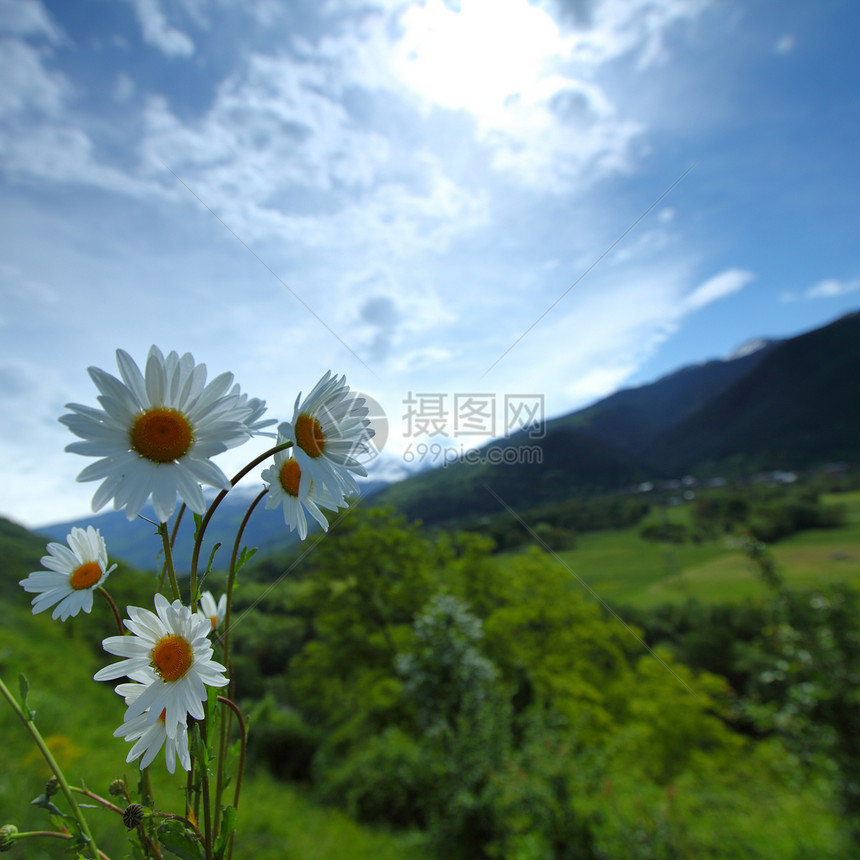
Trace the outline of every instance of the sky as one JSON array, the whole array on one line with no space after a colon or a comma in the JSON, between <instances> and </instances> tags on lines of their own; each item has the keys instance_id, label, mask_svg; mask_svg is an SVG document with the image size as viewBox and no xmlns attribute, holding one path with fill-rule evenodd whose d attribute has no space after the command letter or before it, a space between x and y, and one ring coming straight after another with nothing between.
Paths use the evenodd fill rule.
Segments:
<instances>
[{"instance_id":1,"label":"sky","mask_svg":"<svg viewBox=\"0 0 860 860\"><path fill-rule=\"evenodd\" d=\"M75 437L57 420L69 402L98 405L88 366L117 374L115 351L124 348L142 367L150 345L193 355L213 376L229 370L246 393L267 400L270 417L290 420L295 399L329 369L374 400L389 422L384 449L367 465L372 476L393 478L430 461L431 444L465 450L516 429L506 410L519 396L539 405L543 418L567 414L617 390L649 382L684 365L727 356L752 338L792 336L860 308L858 220L860 153L860 5L850 0L372 0L0 0L0 514L31 528L87 515L96 485L74 480L91 459L63 451ZM256 439L216 460L229 474L268 446ZM483 422L458 410L481 402Z\"/></svg>"}]
</instances>

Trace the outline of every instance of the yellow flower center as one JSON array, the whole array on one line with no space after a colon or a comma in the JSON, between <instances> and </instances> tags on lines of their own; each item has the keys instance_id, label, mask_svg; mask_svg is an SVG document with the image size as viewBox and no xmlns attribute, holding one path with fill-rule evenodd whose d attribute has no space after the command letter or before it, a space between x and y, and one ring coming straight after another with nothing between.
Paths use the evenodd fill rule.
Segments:
<instances>
[{"instance_id":1,"label":"yellow flower center","mask_svg":"<svg viewBox=\"0 0 860 860\"><path fill-rule=\"evenodd\" d=\"M163 709L160 715L159 714L159 719L162 723L166 723L166 709L167 708Z\"/></svg>"},{"instance_id":2,"label":"yellow flower center","mask_svg":"<svg viewBox=\"0 0 860 860\"><path fill-rule=\"evenodd\" d=\"M217 625L217 615L212 615L214 616L209 616L209 619L211 623L212 629L215 629Z\"/></svg>"},{"instance_id":3,"label":"yellow flower center","mask_svg":"<svg viewBox=\"0 0 860 860\"><path fill-rule=\"evenodd\" d=\"M189 449L193 441L192 429L187 419L178 411L166 408L153 408L139 415L132 426L130 435L132 448L142 456L158 463L167 463L181 458Z\"/></svg>"},{"instance_id":4,"label":"yellow flower center","mask_svg":"<svg viewBox=\"0 0 860 860\"><path fill-rule=\"evenodd\" d=\"M74 590L81 590L91 588L98 582L102 575L103 571L97 562L91 561L81 565L70 574L69 583Z\"/></svg>"},{"instance_id":5,"label":"yellow flower center","mask_svg":"<svg viewBox=\"0 0 860 860\"><path fill-rule=\"evenodd\" d=\"M310 457L315 458L323 454L326 442L326 438L318 421L313 417L301 414L296 421L295 432L297 445Z\"/></svg>"},{"instance_id":6,"label":"yellow flower center","mask_svg":"<svg viewBox=\"0 0 860 860\"><path fill-rule=\"evenodd\" d=\"M193 663L193 652L191 646L183 636L171 635L162 638L157 642L151 654L151 663L152 667L164 681L177 681L185 675Z\"/></svg>"},{"instance_id":7,"label":"yellow flower center","mask_svg":"<svg viewBox=\"0 0 860 860\"><path fill-rule=\"evenodd\" d=\"M301 474L301 470L298 463L295 459L291 458L286 460L281 467L279 474L279 479L282 487L286 493L294 497L298 497Z\"/></svg>"}]
</instances>

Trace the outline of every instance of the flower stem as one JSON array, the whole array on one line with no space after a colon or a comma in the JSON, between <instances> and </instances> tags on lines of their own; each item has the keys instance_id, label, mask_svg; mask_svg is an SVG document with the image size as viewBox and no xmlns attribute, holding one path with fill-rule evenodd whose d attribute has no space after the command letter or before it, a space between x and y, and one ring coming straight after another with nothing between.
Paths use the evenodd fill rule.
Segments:
<instances>
[{"instance_id":1,"label":"flower stem","mask_svg":"<svg viewBox=\"0 0 860 860\"><path fill-rule=\"evenodd\" d=\"M174 599L181 599L178 584L174 567L171 544L168 535L166 522L158 524L158 531L162 539L165 559L165 563Z\"/></svg>"},{"instance_id":2,"label":"flower stem","mask_svg":"<svg viewBox=\"0 0 860 860\"><path fill-rule=\"evenodd\" d=\"M14 842L27 838L40 837L58 838L67 840L72 838L72 834L56 831L28 831L24 832L18 832L14 834ZM110 858L101 851L97 849L97 854L100 860L110 860Z\"/></svg>"},{"instance_id":3,"label":"flower stem","mask_svg":"<svg viewBox=\"0 0 860 860\"><path fill-rule=\"evenodd\" d=\"M106 799L99 796L85 788L80 788L75 786L71 786L71 790L75 792L86 796L93 800L94 800L111 810L117 813L121 816L123 815L123 809L120 808Z\"/></svg>"},{"instance_id":4,"label":"flower stem","mask_svg":"<svg viewBox=\"0 0 860 860\"><path fill-rule=\"evenodd\" d=\"M190 575L191 603L192 612L196 610L197 572L200 551L204 533L212 516L229 490L223 488L210 505L203 517L198 528L192 555ZM253 460L237 473L231 480L231 488L235 486L247 473L273 455L292 446L292 442L285 442L271 448Z\"/></svg>"},{"instance_id":5,"label":"flower stem","mask_svg":"<svg viewBox=\"0 0 860 860\"><path fill-rule=\"evenodd\" d=\"M224 697L218 696L217 700L231 709L236 716L239 725L240 735L240 757L233 803L234 809L238 809L238 805L245 760L246 750L246 739L247 735L244 720L240 710L235 703Z\"/></svg>"},{"instance_id":6,"label":"flower stem","mask_svg":"<svg viewBox=\"0 0 860 860\"><path fill-rule=\"evenodd\" d=\"M242 536L249 520L256 507L269 492L265 488L257 496L247 510L237 531L232 552L226 589L226 602L224 626L223 651L224 662L227 667L231 681L230 695L233 695L232 669L230 659L230 626L232 603L232 596L236 574L236 565L240 549ZM227 742L231 725L230 718L222 718L220 725L218 768L216 784L216 834L219 829ZM243 734L237 786L241 782L242 770L244 766L244 726L239 715L240 727ZM238 709L229 699L218 697L218 700L229 705L238 714Z\"/></svg>"},{"instance_id":7,"label":"flower stem","mask_svg":"<svg viewBox=\"0 0 860 860\"><path fill-rule=\"evenodd\" d=\"M246 750L247 733L243 717L238 707L230 700L219 696L217 700L231 709L236 715L240 731L240 758L237 773L236 783L233 806L234 810L238 810L239 799L242 777L244 769ZM230 834L228 845L227 856L228 860L231 860L232 856L235 831Z\"/></svg>"},{"instance_id":8,"label":"flower stem","mask_svg":"<svg viewBox=\"0 0 860 860\"><path fill-rule=\"evenodd\" d=\"M179 527L187 505L183 502L178 511L172 530L170 537L170 545L171 549L174 547L178 532ZM161 594L167 570L167 564L166 559L162 566L162 570L159 579L157 591Z\"/></svg>"},{"instance_id":9,"label":"flower stem","mask_svg":"<svg viewBox=\"0 0 860 860\"><path fill-rule=\"evenodd\" d=\"M210 791L208 761L199 761L202 790L202 797L204 824L204 847L206 860L213 860L213 838ZM207 722L209 714L208 706L204 706L206 713L204 720L198 721L198 725L205 750L207 743Z\"/></svg>"},{"instance_id":10,"label":"flower stem","mask_svg":"<svg viewBox=\"0 0 860 860\"><path fill-rule=\"evenodd\" d=\"M65 796L80 829L81 834L87 842L93 857L98 858L100 854L86 820L75 802L72 792L59 765L43 739L33 719L25 713L0 677L0 690L29 732L34 742L39 749L56 778Z\"/></svg>"},{"instance_id":11,"label":"flower stem","mask_svg":"<svg viewBox=\"0 0 860 860\"><path fill-rule=\"evenodd\" d=\"M105 588L100 586L98 590L103 596L108 603L113 613L117 626L120 637L125 634L125 630L123 626L120 614L115 603Z\"/></svg>"}]
</instances>

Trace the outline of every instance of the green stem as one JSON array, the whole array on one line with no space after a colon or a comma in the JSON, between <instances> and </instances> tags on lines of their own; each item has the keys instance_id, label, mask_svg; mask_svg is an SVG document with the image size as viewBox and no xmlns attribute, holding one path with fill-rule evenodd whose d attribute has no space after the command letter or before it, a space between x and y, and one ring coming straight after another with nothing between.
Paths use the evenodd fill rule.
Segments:
<instances>
[{"instance_id":1,"label":"green stem","mask_svg":"<svg viewBox=\"0 0 860 860\"><path fill-rule=\"evenodd\" d=\"M236 785L234 797L233 809L238 810L240 791L245 762L247 733L243 717L238 707L230 700L219 696L217 700L231 709L236 716L239 725L240 733L240 758L237 772ZM230 834L227 854L228 860L231 860L232 856L235 831Z\"/></svg>"},{"instance_id":2,"label":"green stem","mask_svg":"<svg viewBox=\"0 0 860 860\"><path fill-rule=\"evenodd\" d=\"M204 824L204 847L206 860L213 860L213 837L208 761L199 761L202 789L202 797ZM206 749L207 735L208 705L205 706L206 718L198 723L204 749Z\"/></svg>"},{"instance_id":3,"label":"green stem","mask_svg":"<svg viewBox=\"0 0 860 860\"><path fill-rule=\"evenodd\" d=\"M183 502L178 511L172 530L170 537L170 545L171 549L175 546L175 542L177 537L179 527L187 505ZM159 579L157 591L161 594L167 570L166 559L162 566L162 570Z\"/></svg>"},{"instance_id":4,"label":"green stem","mask_svg":"<svg viewBox=\"0 0 860 860\"><path fill-rule=\"evenodd\" d=\"M257 496L247 510L237 532L232 552L226 590L225 629L223 643L223 650L224 662L227 667L231 680L231 697L233 684L230 658L230 625L232 605L232 596L236 574L236 565L241 544L242 535L251 516L256 507L269 492L265 488ZM221 800L223 790L224 764L226 753L227 741L231 725L231 719L222 719L220 726L218 769L216 785L216 832L218 832L220 822ZM241 781L241 774L244 763L244 750L243 750L238 778ZM220 701L228 702L229 700L218 697ZM231 707L236 710L235 706L230 702Z\"/></svg>"},{"instance_id":5,"label":"green stem","mask_svg":"<svg viewBox=\"0 0 860 860\"><path fill-rule=\"evenodd\" d=\"M82 836L86 839L94 858L98 857L100 853L87 823L76 803L71 790L59 765L50 750L45 743L33 720L23 710L0 677L0 690L29 732L53 773L56 777L77 822Z\"/></svg>"},{"instance_id":6,"label":"green stem","mask_svg":"<svg viewBox=\"0 0 860 860\"><path fill-rule=\"evenodd\" d=\"M204 515L198 528L192 555L190 577L191 603L192 612L196 610L197 571L200 551L204 533L212 516L229 490L224 488L215 498ZM237 473L231 481L231 488L235 486L246 474L270 457L279 452L292 447L292 442L285 442L271 448L253 460Z\"/></svg>"},{"instance_id":7,"label":"green stem","mask_svg":"<svg viewBox=\"0 0 860 860\"><path fill-rule=\"evenodd\" d=\"M162 539L165 559L165 564L170 582L174 600L181 599L173 562L172 550L167 531L167 526L165 522L158 525L158 532Z\"/></svg>"},{"instance_id":8,"label":"green stem","mask_svg":"<svg viewBox=\"0 0 860 860\"><path fill-rule=\"evenodd\" d=\"M239 799L246 752L246 742L247 734L244 719L240 710L235 703L224 697L218 696L217 700L231 709L235 715L239 724L240 736L240 757L236 781L236 786L234 796L234 809L238 809L238 805Z\"/></svg>"},{"instance_id":9,"label":"green stem","mask_svg":"<svg viewBox=\"0 0 860 860\"><path fill-rule=\"evenodd\" d=\"M19 832L14 835L14 841L16 842L22 839L36 837L45 837L65 839L67 840L72 838L71 834L57 831L28 831L26 832ZM99 850L97 851L98 857L102 860L110 860L110 858Z\"/></svg>"}]
</instances>

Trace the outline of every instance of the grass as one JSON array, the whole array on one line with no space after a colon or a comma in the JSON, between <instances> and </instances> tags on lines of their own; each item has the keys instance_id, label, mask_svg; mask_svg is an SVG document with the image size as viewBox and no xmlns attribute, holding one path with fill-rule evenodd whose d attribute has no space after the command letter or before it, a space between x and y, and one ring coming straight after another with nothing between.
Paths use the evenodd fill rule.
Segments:
<instances>
[{"instance_id":1,"label":"grass","mask_svg":"<svg viewBox=\"0 0 860 860\"><path fill-rule=\"evenodd\" d=\"M556 554L573 573L610 605L631 605L646 607L693 598L717 602L763 597L767 591L752 564L730 538L677 545L641 540L638 526L630 529L588 533L579 536L576 547ZM788 586L820 588L832 582L846 582L860 586L860 492L825 496L825 503L844 505L847 523L840 528L815 530L800 533L769 547ZM665 515L670 523L689 524L689 508L669 508Z\"/></svg>"},{"instance_id":2,"label":"grass","mask_svg":"<svg viewBox=\"0 0 860 860\"><path fill-rule=\"evenodd\" d=\"M34 617L0 604L0 675L18 700L18 674L24 671L30 684L29 706L36 711L36 724L72 785L81 785L82 779L91 790L107 798L110 781L124 775L133 789L139 774L137 764L123 763L129 745L111 735L122 719L123 704L111 685L94 682L91 675L104 664L78 634L80 625L105 622L97 602L92 617L80 616L63 624L51 621L48 614ZM319 807L293 787L275 781L264 772L250 772L244 779L235 856L269 860L295 860L312 857L316 860L432 860L416 834L391 834L358 825L340 811ZM42 792L51 773L27 731L6 701L0 696L0 824L13 823L20 831L51 829L47 814L29 803ZM85 813L99 847L115 860L128 855L130 847L119 816L109 810L93 809ZM181 812L184 772L171 778L164 767L161 755L151 769L156 796L163 811ZM15 856L29 860L41 860L62 856L64 845L57 840L30 839L15 845ZM65 809L62 797L56 803Z\"/></svg>"}]
</instances>

